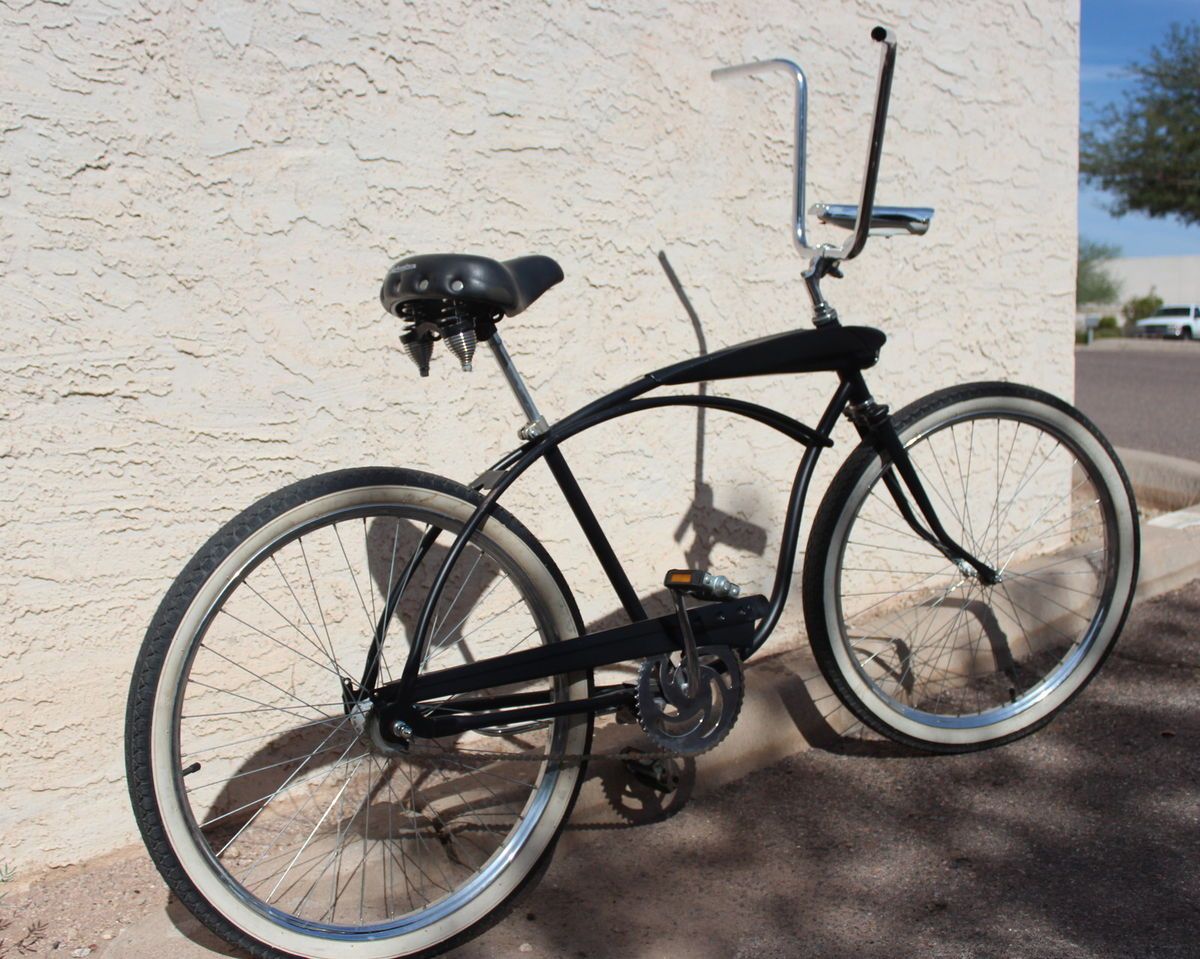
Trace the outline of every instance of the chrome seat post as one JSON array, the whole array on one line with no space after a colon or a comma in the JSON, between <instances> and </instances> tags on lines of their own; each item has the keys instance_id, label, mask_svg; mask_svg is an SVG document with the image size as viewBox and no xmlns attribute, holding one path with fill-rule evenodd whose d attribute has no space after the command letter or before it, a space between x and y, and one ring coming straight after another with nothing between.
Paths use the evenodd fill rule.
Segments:
<instances>
[{"instance_id":1,"label":"chrome seat post","mask_svg":"<svg viewBox=\"0 0 1200 959\"><path fill-rule=\"evenodd\" d=\"M518 432L519 438L527 441L543 434L549 429L549 425L544 417L539 411L522 377L516 368L498 332L493 333L487 342L506 380L528 421Z\"/></svg>"}]
</instances>

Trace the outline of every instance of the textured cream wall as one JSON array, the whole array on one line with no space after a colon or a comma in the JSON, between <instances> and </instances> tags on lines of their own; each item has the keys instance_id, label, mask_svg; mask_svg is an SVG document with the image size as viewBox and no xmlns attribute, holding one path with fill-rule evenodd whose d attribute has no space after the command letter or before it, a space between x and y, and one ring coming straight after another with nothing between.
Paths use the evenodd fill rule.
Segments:
<instances>
[{"instance_id":1,"label":"textured cream wall","mask_svg":"<svg viewBox=\"0 0 1200 959\"><path fill-rule=\"evenodd\" d=\"M74 861L133 839L123 786L121 739L125 688L144 626L172 577L221 520L286 481L333 467L375 463L419 465L465 481L515 441L516 410L486 355L468 377L442 359L419 381L377 303L378 283L391 260L413 252L550 253L564 265L567 281L502 329L546 412L553 418L652 366L694 353L695 337L653 258L664 247L696 302L711 349L807 321L787 229L791 94L782 76L718 87L707 76L714 65L791 54L811 71L812 200L853 201L877 59L867 31L878 20L895 25L902 43L879 200L937 207L929 237L876 242L827 290L847 321L877 323L892 337L873 381L880 398L898 405L955 380L1005 376L1071 395L1079 4L1076 0L919 0L600 4L499 1L489 4L59 3L8 5L0 14L0 514L0 858L33 867ZM566 450L644 593L694 544L695 528L673 537L694 496L695 413L666 412L605 429ZM753 589L766 589L795 451L777 435L715 414L708 419L703 480L714 489L715 563ZM592 617L612 608L581 541L539 477L514 492L510 507L546 539ZM765 379L725 388L813 418L828 378L797 384ZM779 636L794 642L802 630L798 601L788 610Z\"/></svg>"}]
</instances>

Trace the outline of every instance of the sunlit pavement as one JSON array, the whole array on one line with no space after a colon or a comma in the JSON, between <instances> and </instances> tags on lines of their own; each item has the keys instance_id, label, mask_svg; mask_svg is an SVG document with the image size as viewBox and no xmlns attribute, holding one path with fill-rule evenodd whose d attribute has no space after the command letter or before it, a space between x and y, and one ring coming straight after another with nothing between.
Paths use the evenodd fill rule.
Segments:
<instances>
[{"instance_id":1,"label":"sunlit pavement","mask_svg":"<svg viewBox=\"0 0 1200 959\"><path fill-rule=\"evenodd\" d=\"M1148 340L1105 342L1075 350L1076 378L1076 405L1096 423L1114 445L1200 461L1200 417L1196 412L1197 384L1200 380L1200 342Z\"/></svg>"}]
</instances>

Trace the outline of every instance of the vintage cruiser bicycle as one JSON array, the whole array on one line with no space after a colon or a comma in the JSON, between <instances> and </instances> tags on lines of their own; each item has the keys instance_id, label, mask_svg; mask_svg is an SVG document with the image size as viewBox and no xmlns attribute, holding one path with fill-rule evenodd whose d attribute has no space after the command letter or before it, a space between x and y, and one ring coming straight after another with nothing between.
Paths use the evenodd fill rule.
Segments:
<instances>
[{"instance_id":1,"label":"vintage cruiser bicycle","mask_svg":"<svg viewBox=\"0 0 1200 959\"><path fill-rule=\"evenodd\" d=\"M1138 569L1138 529L1131 487L1109 444L1077 410L1042 391L993 381L934 392L894 414L874 400L864 378L886 340L878 329L841 325L820 284L861 252L870 234L924 234L933 210L875 206L876 185L896 49L891 31L875 28L882 55L859 205L817 205L819 220L851 230L843 244L809 244L804 207L807 84L799 66L779 59L713 71L716 78L780 68L794 78L796 93L794 229L815 324L659 368L551 425L541 416L502 342L498 322L524 310L564 276L553 260L538 255L502 262L466 255L413 256L392 266L382 286L382 304L406 324L402 342L424 375L439 340L468 368L478 340L488 344L527 418L521 445L468 486L432 474L387 467L344 470L301 481L264 498L217 531L173 583L152 621L133 676L127 719L127 764L134 809L147 846L174 894L219 936L257 956L375 959L439 953L493 923L543 873L582 782L596 715L616 711L636 720L659 753L690 756L715 746L729 732L743 699L744 663L761 648L780 619L793 575L802 508L816 462L844 413L862 438L826 491L811 528L802 575L803 605L812 652L837 697L870 729L922 750L957 752L1007 743L1043 725L1087 684L1112 648L1129 609ZM651 618L612 548L560 450L562 443L614 418L670 406L700 407L745 417L804 446L790 494L771 595L745 595L725 577L702 570L672 570L664 578L675 612ZM543 545L497 501L538 460L547 464L590 543L629 623L588 633L566 580ZM750 376L833 371L838 383L815 428L761 405L707 393L652 395L660 388ZM631 681L596 685L594 670L629 663Z\"/></svg>"}]
</instances>

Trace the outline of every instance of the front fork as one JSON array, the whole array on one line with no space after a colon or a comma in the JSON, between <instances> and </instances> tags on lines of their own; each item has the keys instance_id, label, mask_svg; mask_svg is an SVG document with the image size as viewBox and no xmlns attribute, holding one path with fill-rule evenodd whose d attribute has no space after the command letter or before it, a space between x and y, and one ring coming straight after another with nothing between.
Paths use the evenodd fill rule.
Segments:
<instances>
[{"instance_id":1,"label":"front fork","mask_svg":"<svg viewBox=\"0 0 1200 959\"><path fill-rule=\"evenodd\" d=\"M886 405L877 403L871 395L860 372L847 375L850 392L846 413L861 437L875 448L885 463L883 480L902 517L918 536L929 543L964 572L971 567L983 584L991 586L1000 582L999 572L969 552L950 536L941 522L898 434ZM922 525L905 493L905 486L928 526Z\"/></svg>"}]
</instances>

